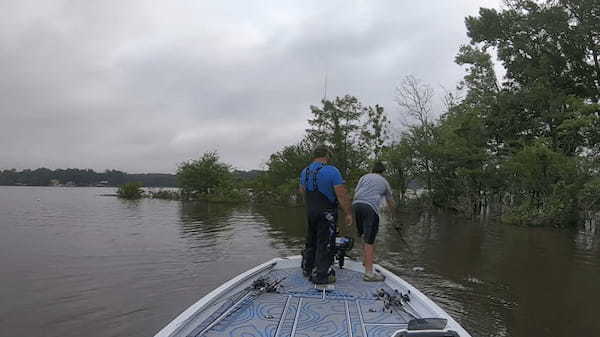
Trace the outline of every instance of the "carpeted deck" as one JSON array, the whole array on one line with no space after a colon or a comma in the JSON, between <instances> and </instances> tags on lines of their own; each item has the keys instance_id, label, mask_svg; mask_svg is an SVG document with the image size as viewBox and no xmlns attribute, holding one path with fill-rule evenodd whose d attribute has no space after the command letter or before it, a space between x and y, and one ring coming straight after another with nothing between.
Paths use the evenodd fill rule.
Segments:
<instances>
[{"instance_id":1,"label":"carpeted deck","mask_svg":"<svg viewBox=\"0 0 600 337\"><path fill-rule=\"evenodd\" d=\"M217 337L344 337L390 337L394 331L404 327L412 317L408 312L401 310L383 311L383 302L375 297L376 290L383 288L392 294L391 289L382 282L363 282L361 273L345 269L336 269L337 282L332 286L317 289L313 284L303 277L300 268L271 271L269 275L270 280L279 280L283 279L277 293L264 293L257 296L244 297L239 294L234 295L231 303L238 302L237 309L225 314L226 306L214 317L221 316L213 326L205 326L189 336L196 337L204 336Z\"/></svg>"}]
</instances>

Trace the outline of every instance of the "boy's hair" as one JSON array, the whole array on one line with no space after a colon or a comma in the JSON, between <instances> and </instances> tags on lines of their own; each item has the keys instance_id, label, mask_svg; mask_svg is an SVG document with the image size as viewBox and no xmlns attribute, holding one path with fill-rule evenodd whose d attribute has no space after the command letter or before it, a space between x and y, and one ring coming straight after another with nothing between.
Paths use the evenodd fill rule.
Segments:
<instances>
[{"instance_id":1,"label":"boy's hair","mask_svg":"<svg viewBox=\"0 0 600 337\"><path fill-rule=\"evenodd\" d=\"M373 164L372 172L374 173L378 173L380 174L384 172L385 172L385 168L384 164L380 161L378 161Z\"/></svg>"},{"instance_id":2,"label":"boy's hair","mask_svg":"<svg viewBox=\"0 0 600 337\"><path fill-rule=\"evenodd\" d=\"M321 144L315 147L312 152L312 158L319 158L324 157L331 158L331 151L330 149L327 145Z\"/></svg>"}]
</instances>

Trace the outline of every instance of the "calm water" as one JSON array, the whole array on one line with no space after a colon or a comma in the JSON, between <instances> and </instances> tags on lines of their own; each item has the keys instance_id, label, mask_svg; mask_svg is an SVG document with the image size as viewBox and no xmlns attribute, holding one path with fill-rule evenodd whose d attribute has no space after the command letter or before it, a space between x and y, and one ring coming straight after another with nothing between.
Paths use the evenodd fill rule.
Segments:
<instances>
[{"instance_id":1,"label":"calm water","mask_svg":"<svg viewBox=\"0 0 600 337\"><path fill-rule=\"evenodd\" d=\"M152 200L128 202L99 194L114 193L113 189L77 188L0 187L0 336L87 336L151 336L188 306L226 280L272 257L299 254L303 241L303 209L266 208ZM402 236L394 228L396 224L385 220L379 236L379 262L414 284L444 308L475 336L591 336L600 334L600 237L580 232L522 228L470 222L438 214L407 214L402 220L405 224Z\"/></svg>"}]
</instances>

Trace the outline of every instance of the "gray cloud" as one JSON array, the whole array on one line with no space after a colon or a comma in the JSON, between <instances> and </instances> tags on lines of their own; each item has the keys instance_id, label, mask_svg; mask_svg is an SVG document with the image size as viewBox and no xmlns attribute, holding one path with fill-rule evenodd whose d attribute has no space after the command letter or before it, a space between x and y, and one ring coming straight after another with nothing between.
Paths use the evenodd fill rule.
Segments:
<instances>
[{"instance_id":1,"label":"gray cloud","mask_svg":"<svg viewBox=\"0 0 600 337\"><path fill-rule=\"evenodd\" d=\"M179 162L195 158L205 151L217 149L225 161L243 169L259 168L275 150L299 140L304 133L311 103L317 105L322 95L324 75L328 75L328 96L350 94L358 96L365 104L382 104L394 118L393 91L401 77L411 73L436 86L440 83L451 89L462 76L462 70L452 62L460 44L467 42L463 17L477 13L479 6L498 7L498 0L427 1L419 2L389 1L339 1L331 2L305 1L248 2L244 1L201 2L91 1L0 1L0 168L71 167L102 169L115 168L133 172L173 172Z\"/></svg>"}]
</instances>

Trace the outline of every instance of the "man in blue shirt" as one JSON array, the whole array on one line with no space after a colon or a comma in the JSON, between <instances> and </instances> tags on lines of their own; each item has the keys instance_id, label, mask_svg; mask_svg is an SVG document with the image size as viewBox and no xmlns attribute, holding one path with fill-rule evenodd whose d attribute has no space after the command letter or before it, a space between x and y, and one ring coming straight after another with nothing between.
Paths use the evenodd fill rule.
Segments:
<instances>
[{"instance_id":1,"label":"man in blue shirt","mask_svg":"<svg viewBox=\"0 0 600 337\"><path fill-rule=\"evenodd\" d=\"M352 217L350 199L342 177L338 169L328 163L331 157L331 153L328 147L324 145L318 145L313 151L313 162L300 173L300 190L305 196L308 223L305 248L303 252L302 266L304 275L317 284L335 283L335 275L331 266L333 262L334 254L336 230L336 224L338 216L338 205L342 208L345 214L345 222L351 227Z\"/></svg>"}]
</instances>

